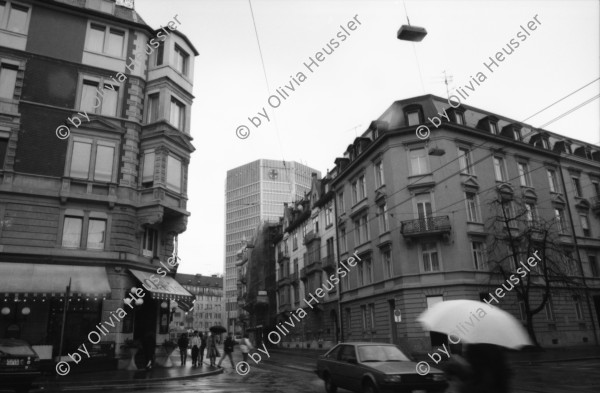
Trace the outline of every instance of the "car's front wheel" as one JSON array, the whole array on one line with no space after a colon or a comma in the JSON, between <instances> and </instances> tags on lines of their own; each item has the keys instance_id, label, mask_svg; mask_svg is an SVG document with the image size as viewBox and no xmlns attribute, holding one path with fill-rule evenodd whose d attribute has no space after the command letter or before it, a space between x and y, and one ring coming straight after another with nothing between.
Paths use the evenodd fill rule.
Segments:
<instances>
[{"instance_id":1,"label":"car's front wheel","mask_svg":"<svg viewBox=\"0 0 600 393\"><path fill-rule=\"evenodd\" d=\"M330 375L326 374L324 379L325 385L325 389L327 393L336 393L337 391L337 386L334 384L333 383Z\"/></svg>"},{"instance_id":2,"label":"car's front wheel","mask_svg":"<svg viewBox=\"0 0 600 393\"><path fill-rule=\"evenodd\" d=\"M369 380L370 381L366 381L363 386L363 393L377 393L378 391L376 387L373 382Z\"/></svg>"}]
</instances>

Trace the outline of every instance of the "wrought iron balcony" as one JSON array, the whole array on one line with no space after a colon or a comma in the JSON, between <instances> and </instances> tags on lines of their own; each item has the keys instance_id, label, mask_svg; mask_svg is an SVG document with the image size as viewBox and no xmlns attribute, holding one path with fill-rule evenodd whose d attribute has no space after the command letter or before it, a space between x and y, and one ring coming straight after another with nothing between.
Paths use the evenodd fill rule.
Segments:
<instances>
[{"instance_id":1,"label":"wrought iron balcony","mask_svg":"<svg viewBox=\"0 0 600 393\"><path fill-rule=\"evenodd\" d=\"M321 259L321 266L323 270L330 272L335 270L336 266L335 260L333 255L328 255Z\"/></svg>"},{"instance_id":2,"label":"wrought iron balcony","mask_svg":"<svg viewBox=\"0 0 600 393\"><path fill-rule=\"evenodd\" d=\"M310 232L308 232L304 238L304 243L305 245L308 244L314 240L320 240L320 237L318 232L314 232L312 229Z\"/></svg>"},{"instance_id":3,"label":"wrought iron balcony","mask_svg":"<svg viewBox=\"0 0 600 393\"><path fill-rule=\"evenodd\" d=\"M447 234L450 232L451 228L449 216L439 216L435 217L430 217L422 219L407 220L401 222L401 233L406 238L442 234Z\"/></svg>"},{"instance_id":4,"label":"wrought iron balcony","mask_svg":"<svg viewBox=\"0 0 600 393\"><path fill-rule=\"evenodd\" d=\"M280 313L287 312L291 312L292 310L291 304L288 302L287 302L279 305L279 311Z\"/></svg>"},{"instance_id":5,"label":"wrought iron balcony","mask_svg":"<svg viewBox=\"0 0 600 393\"><path fill-rule=\"evenodd\" d=\"M298 276L299 276L298 272L295 272L290 274L290 281L293 283L297 282L299 278Z\"/></svg>"},{"instance_id":6,"label":"wrought iron balcony","mask_svg":"<svg viewBox=\"0 0 600 393\"><path fill-rule=\"evenodd\" d=\"M322 270L322 266L321 261L314 261L305 267L306 271L306 274L309 275L315 272L319 272Z\"/></svg>"},{"instance_id":7,"label":"wrought iron balcony","mask_svg":"<svg viewBox=\"0 0 600 393\"><path fill-rule=\"evenodd\" d=\"M278 262L282 262L285 259L289 259L289 253L284 251L278 251L277 256L277 260Z\"/></svg>"},{"instance_id":8,"label":"wrought iron balcony","mask_svg":"<svg viewBox=\"0 0 600 393\"><path fill-rule=\"evenodd\" d=\"M306 271L307 269L305 267L300 270L300 279L304 281L308 280L307 279L307 275Z\"/></svg>"},{"instance_id":9,"label":"wrought iron balcony","mask_svg":"<svg viewBox=\"0 0 600 393\"><path fill-rule=\"evenodd\" d=\"M289 276L287 276L280 278L277 282L277 284L278 288L284 286L288 285L289 286L291 282Z\"/></svg>"}]
</instances>

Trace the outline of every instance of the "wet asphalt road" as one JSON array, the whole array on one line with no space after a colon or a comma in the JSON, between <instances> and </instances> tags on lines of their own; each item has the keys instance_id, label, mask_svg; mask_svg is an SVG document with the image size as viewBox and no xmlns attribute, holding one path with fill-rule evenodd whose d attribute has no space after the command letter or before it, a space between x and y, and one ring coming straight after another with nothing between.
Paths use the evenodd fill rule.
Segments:
<instances>
[{"instance_id":1,"label":"wet asphalt road","mask_svg":"<svg viewBox=\"0 0 600 393\"><path fill-rule=\"evenodd\" d=\"M252 364L249 373L245 376L241 376L226 362L223 374L188 380L183 380L147 385L117 385L100 387L76 388L67 391L82 393L94 392L117 393L162 393L167 392L190 393L202 392L213 393L245 392L252 393L319 393L324 392L323 382L314 374L315 360L307 357L290 356L283 353L273 353L271 358L258 365ZM545 363L532 365L512 365L514 373L513 386L513 393L600 393L600 359L593 360ZM35 390L30 393L50 393L50 390ZM233 359L237 361L242 359L238 353ZM339 389L339 393L347 393L348 391Z\"/></svg>"}]
</instances>

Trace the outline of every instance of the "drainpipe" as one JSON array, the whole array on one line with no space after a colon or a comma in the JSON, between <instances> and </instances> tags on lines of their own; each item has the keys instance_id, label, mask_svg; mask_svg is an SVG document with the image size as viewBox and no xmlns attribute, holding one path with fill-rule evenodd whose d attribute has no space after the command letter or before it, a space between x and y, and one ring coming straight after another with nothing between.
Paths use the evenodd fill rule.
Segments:
<instances>
[{"instance_id":1,"label":"drainpipe","mask_svg":"<svg viewBox=\"0 0 600 393\"><path fill-rule=\"evenodd\" d=\"M586 284L585 275L583 270L583 266L576 236L570 204L565 182L561 163L557 159L561 180L562 186L564 191L570 224L572 237L577 257L579 268L581 275L582 279L582 283L584 287L584 291L589 315L590 315L595 344L597 347L599 344L598 337L597 333L589 296L589 292L588 288Z\"/></svg>"},{"instance_id":2,"label":"drainpipe","mask_svg":"<svg viewBox=\"0 0 600 393\"><path fill-rule=\"evenodd\" d=\"M335 264L336 272L336 277L338 280L338 323L340 334L339 341L344 343L344 327L342 311L341 303L342 297L342 283L339 276L338 267L338 263L341 259L340 255L338 226L337 221L338 217L337 204L337 193L334 192L334 197L333 195L334 203L334 226L335 224L337 259Z\"/></svg>"}]
</instances>

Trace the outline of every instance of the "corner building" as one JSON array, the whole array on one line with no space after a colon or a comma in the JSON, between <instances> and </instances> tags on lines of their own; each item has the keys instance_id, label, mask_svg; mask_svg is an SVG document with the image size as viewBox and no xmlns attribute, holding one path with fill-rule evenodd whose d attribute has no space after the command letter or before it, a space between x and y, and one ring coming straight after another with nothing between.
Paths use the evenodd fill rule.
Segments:
<instances>
[{"instance_id":1,"label":"corner building","mask_svg":"<svg viewBox=\"0 0 600 393\"><path fill-rule=\"evenodd\" d=\"M598 263L600 255L600 147L568 138L466 105L451 108L446 100L432 95L425 95L396 102L336 159L332 187L335 192L337 233L340 260L344 261L355 251L361 260L342 280L342 290L340 295L344 340L394 342L413 352L426 352L440 343L439 337L424 330L417 321L419 314L437 302L455 299L483 300L504 282L490 277L491 234L486 224L495 214L490 205L500 196L509 200L526 201L522 222L510 231L518 232L542 220L552 225L557 245L572 257L564 262L565 271L580 283L584 278L589 290L590 308L585 298L558 289L552 295L546 307L532 319L541 346L571 345L593 343L600 326L600 280ZM501 299L498 305L524 322L524 306L513 290ZM432 133L427 140L418 139L415 132L419 125L428 125ZM427 119L436 116L443 120L439 128L434 128ZM532 302L538 304L542 293L533 287ZM525 261L532 256L521 250L515 260ZM439 115L444 108L448 112L449 122ZM498 247L500 254L509 255L510 249ZM516 206L511 206L506 213L516 215ZM395 322L394 311L400 312L401 322Z\"/></svg>"},{"instance_id":2,"label":"corner building","mask_svg":"<svg viewBox=\"0 0 600 393\"><path fill-rule=\"evenodd\" d=\"M165 27L157 30L147 25L131 6L132 2L103 0L71 1L6 1L0 2L0 260L0 337L15 336L28 340L42 352L58 356L62 312L70 282L69 303L62 356L88 341L88 333L122 307L128 314L109 329L93 355L115 357L125 339L139 339L150 332L160 344L168 335L168 299L189 305L194 298L172 278L177 267L167 265L168 257L177 255L177 236L186 230L188 165L192 151L191 114L194 61L199 52L179 29L188 19L165 14ZM144 288L144 296L132 310L124 301L132 287ZM55 130L60 126L70 127L70 135L62 140Z\"/></svg>"}]
</instances>

